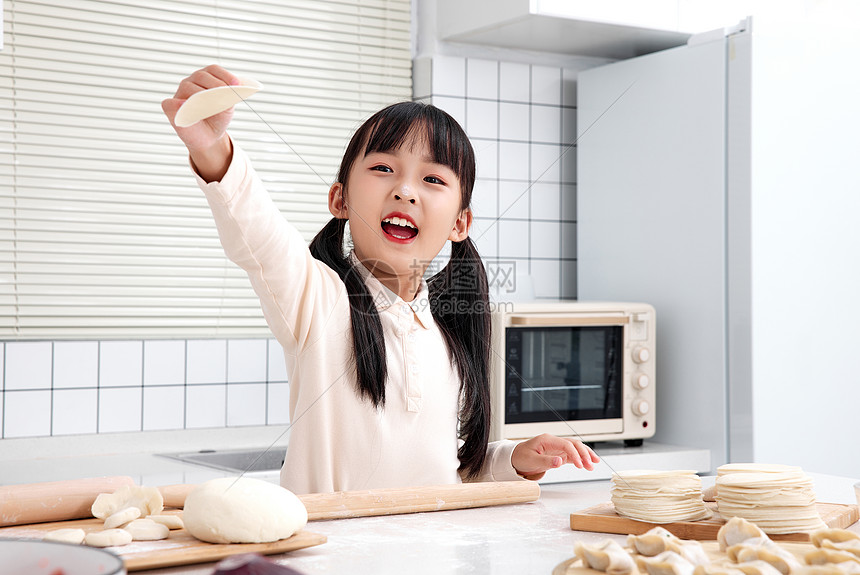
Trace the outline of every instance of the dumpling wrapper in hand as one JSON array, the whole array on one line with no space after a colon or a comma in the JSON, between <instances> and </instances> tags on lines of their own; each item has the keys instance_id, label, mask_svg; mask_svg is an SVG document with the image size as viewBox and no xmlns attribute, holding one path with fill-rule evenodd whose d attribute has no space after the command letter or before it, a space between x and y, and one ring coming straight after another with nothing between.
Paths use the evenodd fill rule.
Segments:
<instances>
[{"instance_id":1,"label":"dumpling wrapper in hand","mask_svg":"<svg viewBox=\"0 0 860 575\"><path fill-rule=\"evenodd\" d=\"M221 86L194 93L184 102L177 112L174 118L174 125L182 128L191 126L200 121L227 110L236 104L250 97L263 88L260 83L251 79L245 78L240 80L241 84L232 86Z\"/></svg>"}]
</instances>

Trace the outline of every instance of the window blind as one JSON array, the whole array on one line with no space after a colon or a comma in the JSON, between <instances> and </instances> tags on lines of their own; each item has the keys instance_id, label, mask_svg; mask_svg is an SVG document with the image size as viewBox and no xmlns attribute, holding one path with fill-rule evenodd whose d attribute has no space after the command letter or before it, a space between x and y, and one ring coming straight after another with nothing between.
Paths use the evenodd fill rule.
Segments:
<instances>
[{"instance_id":1,"label":"window blind","mask_svg":"<svg viewBox=\"0 0 860 575\"><path fill-rule=\"evenodd\" d=\"M410 0L8 0L4 1L4 45L0 55L0 339L221 336L267 334L258 302L244 273L225 259L206 202L191 177L186 151L160 110L160 100L173 94L180 79L211 62L261 82L265 89L237 107L230 133L249 154L279 208L309 241L327 219L326 195L349 137L362 120L384 105L411 97Z\"/></svg>"}]
</instances>

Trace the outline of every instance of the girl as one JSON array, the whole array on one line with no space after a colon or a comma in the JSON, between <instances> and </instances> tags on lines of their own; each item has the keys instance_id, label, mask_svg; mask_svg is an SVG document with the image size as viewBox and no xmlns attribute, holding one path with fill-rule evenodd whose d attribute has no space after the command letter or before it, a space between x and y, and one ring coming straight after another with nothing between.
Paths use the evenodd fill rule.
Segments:
<instances>
[{"instance_id":1,"label":"girl","mask_svg":"<svg viewBox=\"0 0 860 575\"><path fill-rule=\"evenodd\" d=\"M226 132L232 109L187 128L174 128L190 152L190 160L213 213L226 255L248 272L270 328L283 347L289 374L291 435L280 484L297 493L320 492L518 478L537 479L548 469L567 463L590 470L599 458L581 442L543 435L521 443L507 441L488 443L490 409L488 374L490 355L488 292L484 268L468 235L472 217L470 202L475 175L474 152L463 130L450 116L435 107L406 102L385 108L366 121L352 137L327 200L333 218L309 245L279 213L241 149L235 146ZM170 123L184 100L197 91L223 85L238 85L238 79L219 66L210 66L182 80L174 97L161 103ZM427 282L423 272L449 239L452 243L450 264ZM353 250L344 255L344 231L348 222Z\"/></svg>"}]
</instances>

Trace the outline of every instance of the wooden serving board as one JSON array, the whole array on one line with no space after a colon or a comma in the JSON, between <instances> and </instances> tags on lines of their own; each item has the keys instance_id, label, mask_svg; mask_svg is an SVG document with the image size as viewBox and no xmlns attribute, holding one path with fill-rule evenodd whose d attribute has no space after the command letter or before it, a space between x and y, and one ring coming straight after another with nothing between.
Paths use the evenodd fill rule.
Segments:
<instances>
[{"instance_id":1,"label":"wooden serving board","mask_svg":"<svg viewBox=\"0 0 860 575\"><path fill-rule=\"evenodd\" d=\"M322 544L326 542L326 536L316 533L303 530L286 539L270 543L252 544L210 544L197 539L184 530L171 530L168 539L157 541L136 541L128 545L108 548L120 556L129 572L167 567L214 562L229 556L244 553L257 553L263 555L277 554ZM101 519L86 519L0 528L0 538L19 538L40 539L49 531L62 528L81 528L86 532L102 530L104 525Z\"/></svg>"},{"instance_id":2,"label":"wooden serving board","mask_svg":"<svg viewBox=\"0 0 860 575\"><path fill-rule=\"evenodd\" d=\"M641 534L659 525L626 518L617 514L612 503L607 502L570 515L570 526L572 530L619 534ZM716 503L705 503L714 514L712 518L704 520L669 523L660 525L678 537L684 539L707 540L716 540L718 531L725 522L716 510ZM830 528L845 528L857 521L860 516L857 505L849 505L825 503L818 503L817 506L822 519ZM806 532L780 535L769 535L771 539L779 541L809 541L809 536Z\"/></svg>"}]
</instances>

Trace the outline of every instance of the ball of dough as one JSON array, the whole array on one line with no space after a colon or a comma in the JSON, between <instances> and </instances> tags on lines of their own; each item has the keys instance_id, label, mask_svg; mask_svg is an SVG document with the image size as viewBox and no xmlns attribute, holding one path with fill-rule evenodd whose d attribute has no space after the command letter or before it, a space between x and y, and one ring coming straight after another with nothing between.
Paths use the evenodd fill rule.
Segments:
<instances>
[{"instance_id":1,"label":"ball of dough","mask_svg":"<svg viewBox=\"0 0 860 575\"><path fill-rule=\"evenodd\" d=\"M186 530L200 540L213 543L259 543L275 541L289 537L307 523L307 511L300 499L291 492L275 484L256 479L242 477L214 479L199 486L187 496L183 513L183 520Z\"/></svg>"}]
</instances>

